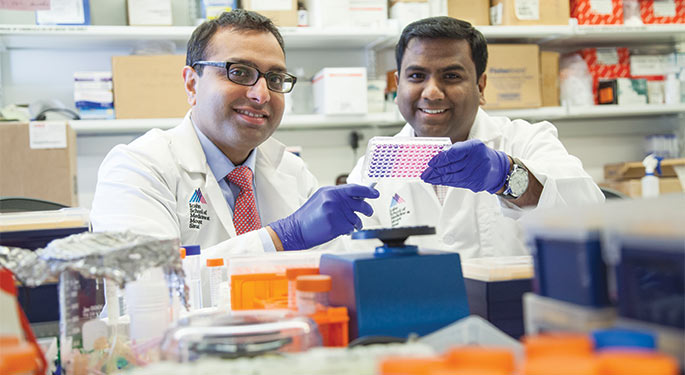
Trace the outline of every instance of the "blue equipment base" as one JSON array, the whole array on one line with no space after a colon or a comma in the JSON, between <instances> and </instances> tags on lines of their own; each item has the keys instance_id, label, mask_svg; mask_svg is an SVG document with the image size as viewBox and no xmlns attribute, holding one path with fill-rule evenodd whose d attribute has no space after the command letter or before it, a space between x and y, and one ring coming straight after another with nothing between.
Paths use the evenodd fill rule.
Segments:
<instances>
[{"instance_id":1,"label":"blue equipment base","mask_svg":"<svg viewBox=\"0 0 685 375\"><path fill-rule=\"evenodd\" d=\"M406 337L410 334L426 335L469 315L468 304L462 274L459 254L434 251L411 251L401 250L396 252L335 255L331 254L323 254L320 261L320 273L330 275L332 279L332 289L329 294L329 301L332 306L346 306L350 315L349 330L350 340L360 337L375 335Z\"/></svg>"}]
</instances>

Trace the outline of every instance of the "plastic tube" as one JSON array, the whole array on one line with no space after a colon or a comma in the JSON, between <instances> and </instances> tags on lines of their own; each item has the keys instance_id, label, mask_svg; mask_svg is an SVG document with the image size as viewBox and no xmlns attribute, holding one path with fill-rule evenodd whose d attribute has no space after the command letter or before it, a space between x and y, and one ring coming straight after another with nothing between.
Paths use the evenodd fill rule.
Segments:
<instances>
[{"instance_id":1,"label":"plastic tube","mask_svg":"<svg viewBox=\"0 0 685 375\"><path fill-rule=\"evenodd\" d=\"M210 291L210 297L211 307L219 307L221 298L221 290L220 286L223 281L223 277L225 269L224 262L224 258L214 258L212 259L207 259L206 263L208 272L209 285Z\"/></svg>"},{"instance_id":2,"label":"plastic tube","mask_svg":"<svg viewBox=\"0 0 685 375\"><path fill-rule=\"evenodd\" d=\"M327 309L329 305L328 300L328 293L331 289L332 282L330 275L303 275L297 277L297 281L296 302L298 311L303 314L312 314L318 311L322 311Z\"/></svg>"},{"instance_id":3,"label":"plastic tube","mask_svg":"<svg viewBox=\"0 0 685 375\"><path fill-rule=\"evenodd\" d=\"M201 268L200 246L194 245L190 246L185 246L185 257L182 261L184 271L186 275L186 282L189 288L189 295L188 299L192 310L194 310L202 308L202 297Z\"/></svg>"}]
</instances>

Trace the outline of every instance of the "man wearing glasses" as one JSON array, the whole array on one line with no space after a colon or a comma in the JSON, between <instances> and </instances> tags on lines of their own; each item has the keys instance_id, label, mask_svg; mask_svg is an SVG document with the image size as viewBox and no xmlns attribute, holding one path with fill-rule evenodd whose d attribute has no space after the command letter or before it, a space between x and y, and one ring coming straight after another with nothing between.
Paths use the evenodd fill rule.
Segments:
<instances>
[{"instance_id":1,"label":"man wearing glasses","mask_svg":"<svg viewBox=\"0 0 685 375\"><path fill-rule=\"evenodd\" d=\"M317 181L298 157L285 151L285 146L271 137L281 121L284 110L284 95L293 89L297 78L286 72L285 53L281 35L270 20L256 13L238 9L198 26L189 40L183 76L188 100L192 107L180 125L168 131L152 130L128 145L117 145L101 164L91 215L94 231L127 230L160 236L180 238L182 245L199 244L205 257L224 257L242 253L308 249L322 244L362 226L357 212L370 216L373 211L364 198L378 198L378 192L372 188L356 185L317 188Z\"/></svg>"}]
</instances>

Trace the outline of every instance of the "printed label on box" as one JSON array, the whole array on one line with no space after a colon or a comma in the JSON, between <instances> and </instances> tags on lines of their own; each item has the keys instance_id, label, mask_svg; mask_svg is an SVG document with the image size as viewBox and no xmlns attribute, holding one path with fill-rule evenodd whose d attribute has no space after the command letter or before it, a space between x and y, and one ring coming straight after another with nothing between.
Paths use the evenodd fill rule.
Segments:
<instances>
[{"instance_id":1,"label":"printed label on box","mask_svg":"<svg viewBox=\"0 0 685 375\"><path fill-rule=\"evenodd\" d=\"M66 122L62 121L43 121L39 122L29 122L29 145L31 149L42 149L67 148L67 139Z\"/></svg>"},{"instance_id":2,"label":"printed label on box","mask_svg":"<svg viewBox=\"0 0 685 375\"><path fill-rule=\"evenodd\" d=\"M251 10L256 11L285 11L292 10L292 0L251 0Z\"/></svg>"},{"instance_id":3,"label":"printed label on box","mask_svg":"<svg viewBox=\"0 0 685 375\"><path fill-rule=\"evenodd\" d=\"M611 0L590 0L590 5L593 12L600 14L605 14L609 15L612 14L613 8L613 4Z\"/></svg>"},{"instance_id":4,"label":"printed label on box","mask_svg":"<svg viewBox=\"0 0 685 375\"><path fill-rule=\"evenodd\" d=\"M668 67L671 66L670 60L668 55L634 55L630 57L630 70L632 76L658 76L668 74Z\"/></svg>"},{"instance_id":5,"label":"printed label on box","mask_svg":"<svg viewBox=\"0 0 685 375\"><path fill-rule=\"evenodd\" d=\"M603 65L614 65L619 63L617 48L596 48L596 63Z\"/></svg>"},{"instance_id":6,"label":"printed label on box","mask_svg":"<svg viewBox=\"0 0 685 375\"><path fill-rule=\"evenodd\" d=\"M540 20L539 9L539 0L515 0L515 13L516 17L520 20Z\"/></svg>"},{"instance_id":7,"label":"printed label on box","mask_svg":"<svg viewBox=\"0 0 685 375\"><path fill-rule=\"evenodd\" d=\"M654 16L659 17L676 17L676 7L675 0L654 0L653 6Z\"/></svg>"}]
</instances>

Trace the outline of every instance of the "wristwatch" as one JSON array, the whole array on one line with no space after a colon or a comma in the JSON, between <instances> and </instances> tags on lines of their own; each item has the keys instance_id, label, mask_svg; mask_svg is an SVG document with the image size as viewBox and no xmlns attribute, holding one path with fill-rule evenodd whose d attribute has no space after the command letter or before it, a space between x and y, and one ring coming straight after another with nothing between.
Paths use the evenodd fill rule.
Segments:
<instances>
[{"instance_id":1,"label":"wristwatch","mask_svg":"<svg viewBox=\"0 0 685 375\"><path fill-rule=\"evenodd\" d=\"M512 158L513 162L513 167L506 177L504 190L501 194L502 197L506 199L517 199L526 192L529 183L528 172L522 162L516 158Z\"/></svg>"}]
</instances>

